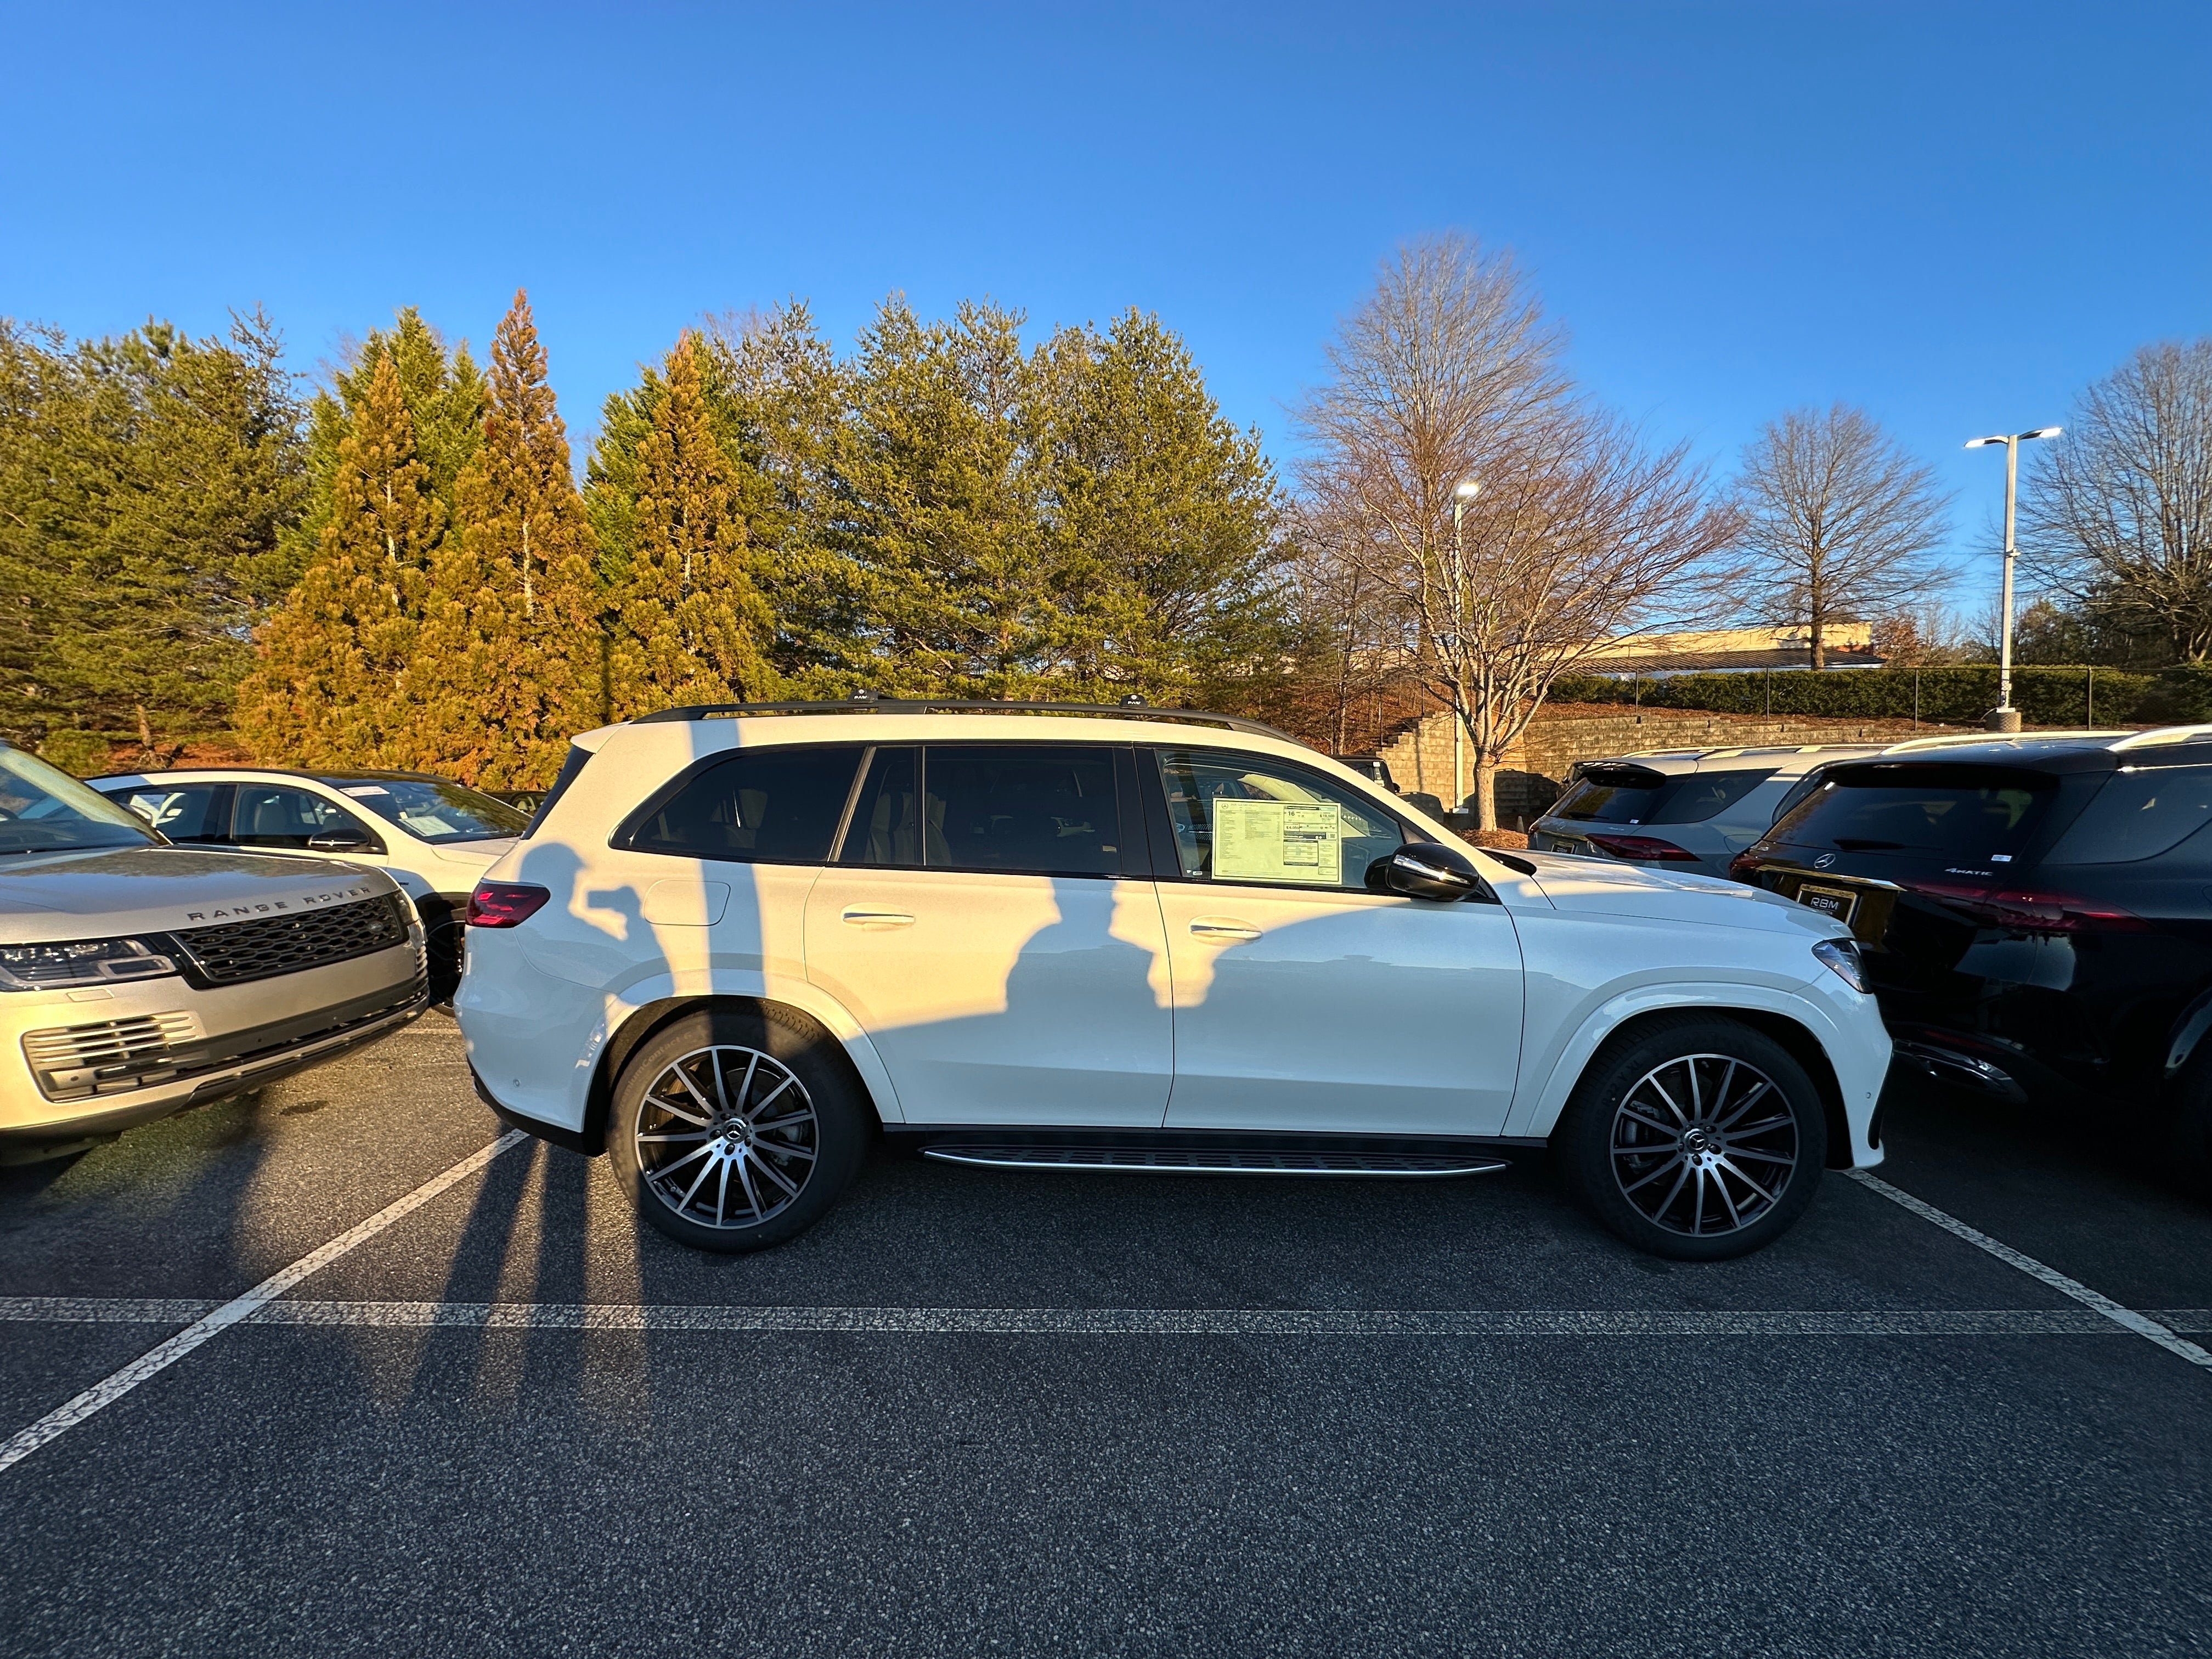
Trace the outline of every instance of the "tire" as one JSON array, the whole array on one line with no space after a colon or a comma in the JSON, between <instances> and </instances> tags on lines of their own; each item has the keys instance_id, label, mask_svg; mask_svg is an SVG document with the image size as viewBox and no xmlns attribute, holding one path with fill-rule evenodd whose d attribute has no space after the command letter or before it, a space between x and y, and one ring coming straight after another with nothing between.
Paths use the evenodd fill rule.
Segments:
<instances>
[{"instance_id":1,"label":"tire","mask_svg":"<svg viewBox=\"0 0 2212 1659\"><path fill-rule=\"evenodd\" d=\"M2201 1058L2188 1071L2175 1094L2166 1136L2166 1163L2174 1185L2191 1197L2212 1203L2212 1058Z\"/></svg>"},{"instance_id":2,"label":"tire","mask_svg":"<svg viewBox=\"0 0 2212 1659\"><path fill-rule=\"evenodd\" d=\"M874 1125L874 1116L828 1036L802 1017L781 1011L711 1010L687 1015L651 1036L625 1063L614 1085L606 1141L611 1168L641 1218L673 1239L704 1250L737 1254L780 1244L812 1225L834 1203L862 1163Z\"/></svg>"},{"instance_id":3,"label":"tire","mask_svg":"<svg viewBox=\"0 0 2212 1659\"><path fill-rule=\"evenodd\" d=\"M1826 1164L1827 1125L1819 1093L1804 1069L1778 1042L1725 1016L1683 1015L1659 1022L1600 1050L1577 1085L1551 1142L1563 1173L1578 1200L1610 1231L1644 1252L1680 1261L1718 1261L1743 1255L1765 1247L1790 1227L1810 1203Z\"/></svg>"}]
</instances>

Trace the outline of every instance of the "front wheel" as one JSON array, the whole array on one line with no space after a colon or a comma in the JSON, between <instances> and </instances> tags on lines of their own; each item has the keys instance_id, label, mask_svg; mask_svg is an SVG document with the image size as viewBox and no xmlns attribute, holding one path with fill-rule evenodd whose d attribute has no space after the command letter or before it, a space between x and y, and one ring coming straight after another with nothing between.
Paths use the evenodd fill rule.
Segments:
<instances>
[{"instance_id":1,"label":"front wheel","mask_svg":"<svg viewBox=\"0 0 2212 1659\"><path fill-rule=\"evenodd\" d=\"M794 1019L732 1010L686 1015L652 1037L626 1062L615 1085L606 1142L613 1170L642 1219L683 1243L715 1252L740 1253L782 1243L812 1224L827 1211L863 1162L872 1118L824 1034Z\"/></svg>"},{"instance_id":2,"label":"front wheel","mask_svg":"<svg viewBox=\"0 0 2212 1659\"><path fill-rule=\"evenodd\" d=\"M1802 1066L1772 1038L1729 1018L1687 1016L1660 1022L1599 1054L1577 1085L1552 1140L1569 1182L1583 1203L1612 1231L1646 1252L1677 1260L1715 1261L1757 1251L1790 1229L1810 1201L1826 1162L1827 1126L1817 1091Z\"/></svg>"}]
</instances>

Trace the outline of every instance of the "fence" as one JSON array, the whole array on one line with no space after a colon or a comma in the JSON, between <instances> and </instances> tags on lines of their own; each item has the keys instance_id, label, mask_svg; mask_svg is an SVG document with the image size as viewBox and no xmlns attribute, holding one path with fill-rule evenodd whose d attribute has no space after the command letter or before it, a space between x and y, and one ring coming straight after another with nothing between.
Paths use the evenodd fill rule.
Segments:
<instances>
[{"instance_id":1,"label":"fence","mask_svg":"<svg viewBox=\"0 0 2212 1659\"><path fill-rule=\"evenodd\" d=\"M1804 715L1975 725L1996 705L1998 673L1994 664L1967 666L1696 674L1622 679L1591 675L1565 676L1551 691L1555 702L1615 703L1765 715ZM2013 672L2014 702L2027 726L2127 726L2212 720L2212 666L2189 665L2150 674L2089 666L2019 667Z\"/></svg>"}]
</instances>

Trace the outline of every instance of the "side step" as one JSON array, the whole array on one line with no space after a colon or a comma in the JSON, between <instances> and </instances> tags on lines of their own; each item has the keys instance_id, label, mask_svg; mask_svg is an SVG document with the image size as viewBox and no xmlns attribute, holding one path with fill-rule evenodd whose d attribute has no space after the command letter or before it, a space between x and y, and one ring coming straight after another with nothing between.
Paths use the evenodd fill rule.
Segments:
<instances>
[{"instance_id":1,"label":"side step","mask_svg":"<svg viewBox=\"0 0 2212 1659\"><path fill-rule=\"evenodd\" d=\"M1176 1146L973 1146L937 1145L923 1148L923 1156L946 1162L988 1168L1297 1176L1437 1178L1493 1173L1510 1167L1505 1160L1473 1156L1410 1153L1252 1150Z\"/></svg>"}]
</instances>

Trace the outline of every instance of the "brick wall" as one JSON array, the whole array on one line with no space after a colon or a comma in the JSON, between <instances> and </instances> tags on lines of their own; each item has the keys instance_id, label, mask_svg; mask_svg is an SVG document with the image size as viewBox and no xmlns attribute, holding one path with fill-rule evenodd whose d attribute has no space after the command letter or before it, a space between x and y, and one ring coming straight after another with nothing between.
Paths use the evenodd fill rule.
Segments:
<instances>
[{"instance_id":1,"label":"brick wall","mask_svg":"<svg viewBox=\"0 0 2212 1659\"><path fill-rule=\"evenodd\" d=\"M1501 767L1498 787L1499 822L1508 828L1522 828L1553 801L1572 763L1641 750L1742 745L1888 741L1959 729L1923 723L1812 717L1738 715L1694 710L1568 704L1541 709ZM1427 715L1379 750L1401 789L1433 793L1453 811L1472 789L1472 761L1462 755L1462 776L1454 784L1454 718L1446 712Z\"/></svg>"}]
</instances>

